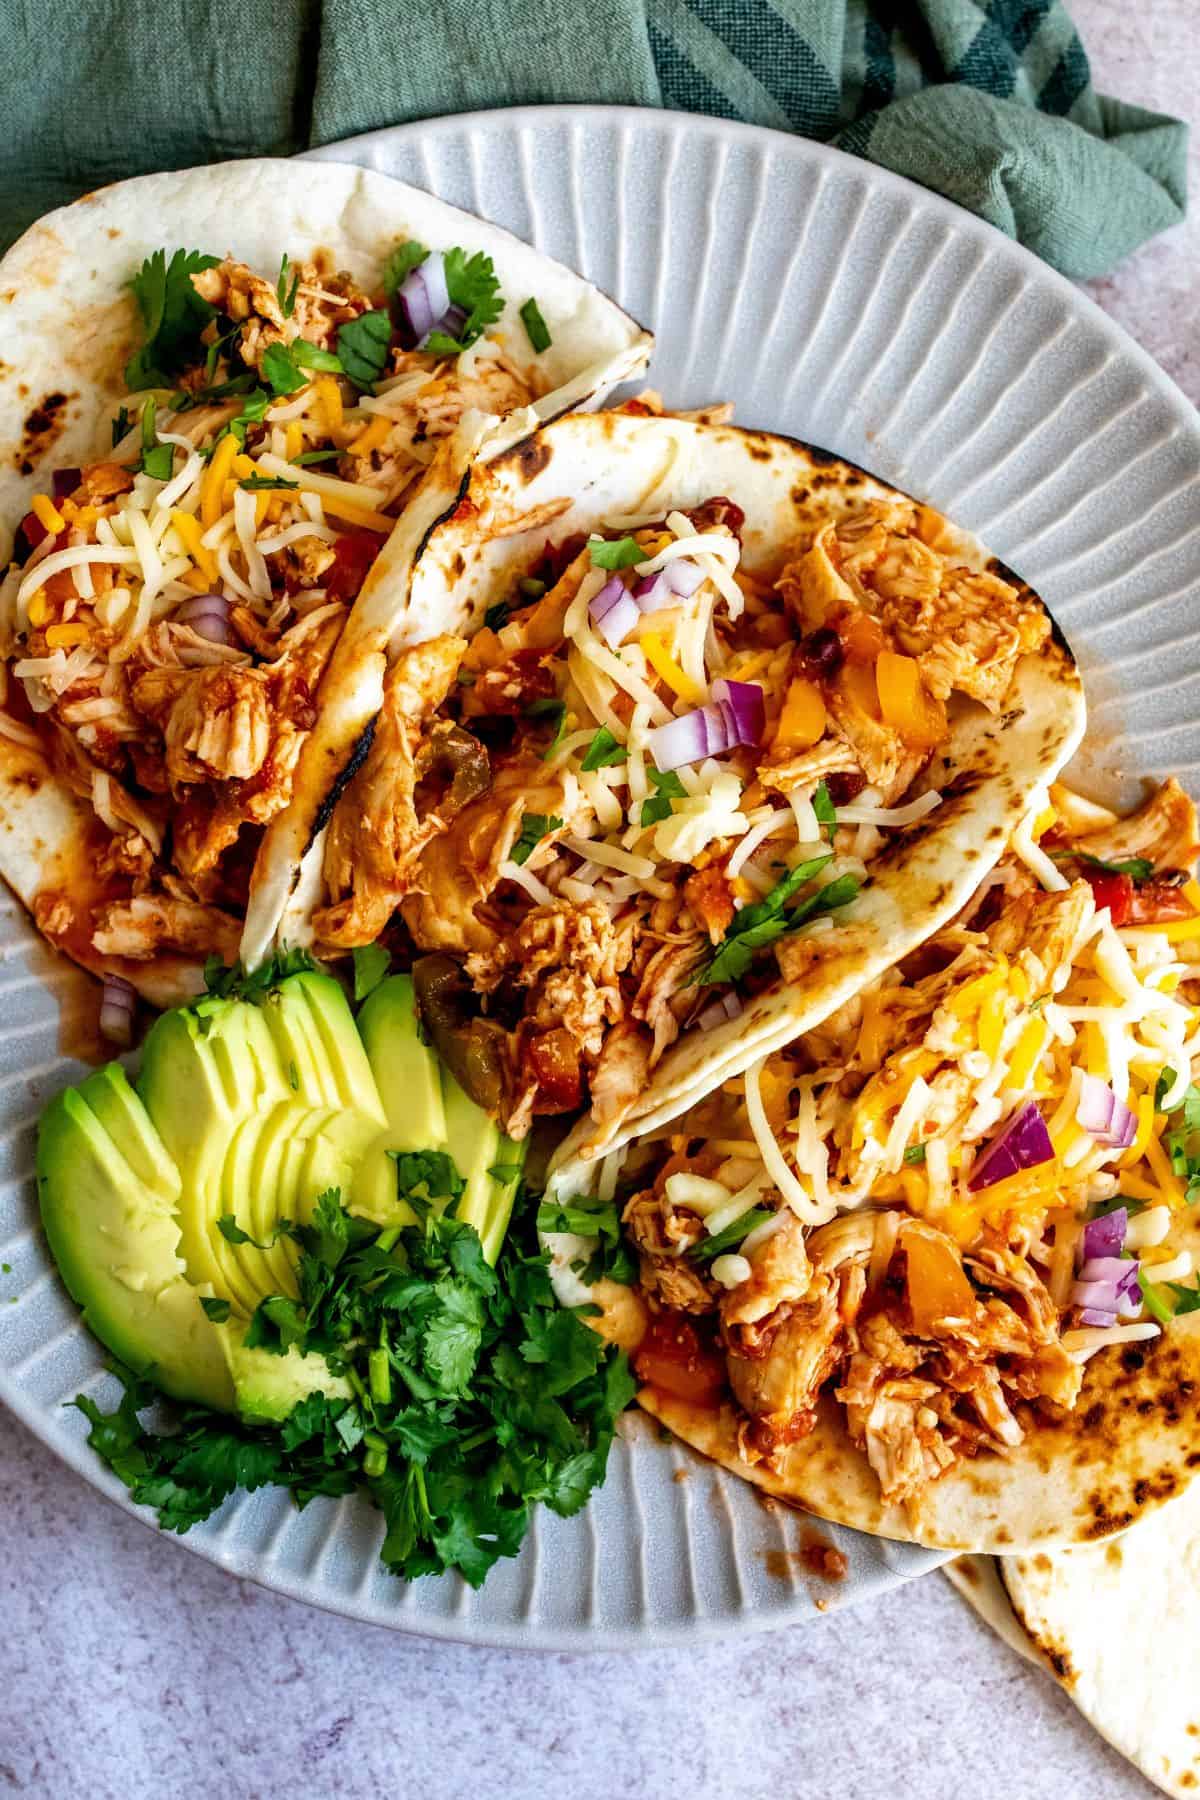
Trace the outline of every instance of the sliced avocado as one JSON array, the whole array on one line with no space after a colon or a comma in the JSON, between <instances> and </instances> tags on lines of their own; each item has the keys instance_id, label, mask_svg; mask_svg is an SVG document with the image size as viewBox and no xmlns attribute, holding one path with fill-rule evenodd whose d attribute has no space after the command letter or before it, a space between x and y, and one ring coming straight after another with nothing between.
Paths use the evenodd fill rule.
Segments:
<instances>
[{"instance_id":1,"label":"sliced avocado","mask_svg":"<svg viewBox=\"0 0 1200 1800\"><path fill-rule=\"evenodd\" d=\"M508 1224L525 1155L524 1145L511 1142L441 1066L435 1052L420 1040L412 980L407 976L391 976L378 985L361 1008L358 1022L388 1119L388 1131L364 1154L355 1179L353 1209L381 1224L416 1222L411 1208L397 1197L395 1161L389 1152L448 1149L467 1185L457 1204L457 1216L477 1229L489 1261L495 1261ZM506 1180L498 1180L488 1172L495 1166L513 1170Z\"/></svg>"},{"instance_id":2,"label":"sliced avocado","mask_svg":"<svg viewBox=\"0 0 1200 1800\"><path fill-rule=\"evenodd\" d=\"M358 1014L358 1025L382 1103L393 1149L438 1149L446 1144L446 1122L439 1063L436 1053L421 1041L415 1009L413 983L408 975L394 975L383 980L366 999Z\"/></svg>"},{"instance_id":3,"label":"sliced avocado","mask_svg":"<svg viewBox=\"0 0 1200 1800\"><path fill-rule=\"evenodd\" d=\"M194 1008L163 1015L148 1035L139 1085L149 1113L179 1168L178 1243L190 1281L229 1303L235 1315L215 1329L216 1345L233 1386L239 1410L252 1417L282 1417L310 1391L348 1394L347 1384L331 1375L321 1357L276 1356L243 1342L249 1318L261 1301L276 1292L296 1297L295 1248L286 1238L272 1240L281 1218L297 1216L298 1194L281 1192L286 1150L295 1136L305 1141L328 1116L326 1094L336 1090L323 1037L306 1003L291 1003L285 1028L270 1023L274 1009L245 1001L207 999ZM228 1212L255 1243L232 1244L220 1232L218 1220ZM289 1167L300 1180L304 1159L292 1158ZM308 1217L315 1194L305 1195L301 1217ZM292 1059L301 1077L298 1091L290 1079ZM359 1125L360 1136L370 1136L371 1126ZM368 1068L367 1099L374 1095Z\"/></svg>"},{"instance_id":4,"label":"sliced avocado","mask_svg":"<svg viewBox=\"0 0 1200 1800\"><path fill-rule=\"evenodd\" d=\"M525 1159L527 1140L517 1143L505 1136L496 1123L470 1099L446 1069L442 1073L448 1149L467 1186L457 1202L456 1218L476 1228L487 1260L493 1264L498 1254L509 1222ZM492 1174L493 1169L505 1171L503 1177Z\"/></svg>"},{"instance_id":5,"label":"sliced avocado","mask_svg":"<svg viewBox=\"0 0 1200 1800\"><path fill-rule=\"evenodd\" d=\"M337 1398L349 1398L351 1392L348 1382L332 1373L322 1358L314 1354L304 1356L294 1349L279 1357L257 1349L247 1349L229 1326L222 1329L240 1414L250 1421L279 1422L286 1418L301 1399L314 1392L321 1392Z\"/></svg>"},{"instance_id":6,"label":"sliced avocado","mask_svg":"<svg viewBox=\"0 0 1200 1800\"><path fill-rule=\"evenodd\" d=\"M371 1068L343 990L333 978L310 970L287 978L265 999L262 1010L291 1088L311 1105L354 1109L383 1123L385 1117Z\"/></svg>"},{"instance_id":7,"label":"sliced avocado","mask_svg":"<svg viewBox=\"0 0 1200 1800\"><path fill-rule=\"evenodd\" d=\"M113 1064L56 1097L43 1115L38 1133L37 1178L43 1222L52 1251L71 1296L81 1308L87 1324L113 1354L138 1374L148 1374L172 1396L228 1411L234 1403L233 1389L216 1329L204 1313L197 1290L186 1279L174 1209L180 1180L149 1118L118 1065Z\"/></svg>"}]
</instances>

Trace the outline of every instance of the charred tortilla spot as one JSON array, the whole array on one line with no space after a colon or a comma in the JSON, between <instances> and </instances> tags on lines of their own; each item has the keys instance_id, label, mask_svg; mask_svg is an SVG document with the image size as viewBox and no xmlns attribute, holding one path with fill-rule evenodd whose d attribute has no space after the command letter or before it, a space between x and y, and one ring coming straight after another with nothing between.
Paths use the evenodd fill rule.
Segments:
<instances>
[{"instance_id":1,"label":"charred tortilla spot","mask_svg":"<svg viewBox=\"0 0 1200 1800\"><path fill-rule=\"evenodd\" d=\"M760 462L767 462L771 460L772 452L768 446L751 440L747 445L748 453L753 460Z\"/></svg>"},{"instance_id":2,"label":"charred tortilla spot","mask_svg":"<svg viewBox=\"0 0 1200 1800\"><path fill-rule=\"evenodd\" d=\"M354 746L346 763L323 799L315 817L310 835L305 847L305 855L329 822L335 807L343 792L365 761L373 742L378 719L371 720Z\"/></svg>"},{"instance_id":3,"label":"charred tortilla spot","mask_svg":"<svg viewBox=\"0 0 1200 1800\"><path fill-rule=\"evenodd\" d=\"M21 444L16 463L19 473L30 474L52 447L63 428L68 397L64 392L56 390L48 394L29 411L23 423Z\"/></svg>"},{"instance_id":4,"label":"charred tortilla spot","mask_svg":"<svg viewBox=\"0 0 1200 1800\"><path fill-rule=\"evenodd\" d=\"M515 461L522 477L527 483L531 482L547 468L552 460L553 452L552 446L545 439L527 438L516 449Z\"/></svg>"}]
</instances>

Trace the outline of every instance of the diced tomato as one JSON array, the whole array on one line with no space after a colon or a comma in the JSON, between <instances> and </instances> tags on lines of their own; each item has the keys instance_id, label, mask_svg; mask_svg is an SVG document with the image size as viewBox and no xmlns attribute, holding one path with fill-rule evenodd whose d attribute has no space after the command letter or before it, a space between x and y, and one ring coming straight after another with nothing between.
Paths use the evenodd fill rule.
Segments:
<instances>
[{"instance_id":1,"label":"diced tomato","mask_svg":"<svg viewBox=\"0 0 1200 1800\"><path fill-rule=\"evenodd\" d=\"M1130 875L1123 873L1115 873L1084 864L1081 871L1091 886L1096 908L1109 908L1112 924L1117 928L1130 922L1134 896L1134 885Z\"/></svg>"},{"instance_id":2,"label":"diced tomato","mask_svg":"<svg viewBox=\"0 0 1200 1800\"><path fill-rule=\"evenodd\" d=\"M726 1384L723 1359L717 1351L703 1342L693 1322L680 1312L663 1312L654 1317L633 1358L635 1370L640 1380L669 1394L698 1406L713 1407L718 1405Z\"/></svg>"},{"instance_id":3,"label":"diced tomato","mask_svg":"<svg viewBox=\"0 0 1200 1800\"><path fill-rule=\"evenodd\" d=\"M326 572L324 584L329 598L346 601L356 598L385 541L381 535L365 530L351 530L340 536L334 546L335 560Z\"/></svg>"},{"instance_id":4,"label":"diced tomato","mask_svg":"<svg viewBox=\"0 0 1200 1800\"><path fill-rule=\"evenodd\" d=\"M579 1053L575 1040L565 1028L556 1027L544 1032L529 1036L524 1043L524 1053L537 1083L534 1111L540 1115L574 1111L582 1103L582 1080Z\"/></svg>"},{"instance_id":5,"label":"diced tomato","mask_svg":"<svg viewBox=\"0 0 1200 1800\"><path fill-rule=\"evenodd\" d=\"M1156 924L1194 917L1194 910L1188 897L1181 887L1170 882L1151 878L1134 886L1127 921L1132 924Z\"/></svg>"}]
</instances>

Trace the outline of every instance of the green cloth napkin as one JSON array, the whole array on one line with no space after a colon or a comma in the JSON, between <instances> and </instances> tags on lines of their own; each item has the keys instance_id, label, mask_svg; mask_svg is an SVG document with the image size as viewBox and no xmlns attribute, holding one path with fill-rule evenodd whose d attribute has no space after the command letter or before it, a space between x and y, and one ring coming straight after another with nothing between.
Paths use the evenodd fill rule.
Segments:
<instances>
[{"instance_id":1,"label":"green cloth napkin","mask_svg":"<svg viewBox=\"0 0 1200 1800\"><path fill-rule=\"evenodd\" d=\"M6 79L5 131L0 149L0 242L7 243L38 214L93 187L137 173L253 154L286 154L375 127L473 109L539 102L627 102L745 119L828 141L935 189L979 214L1073 277L1094 276L1184 215L1186 126L1095 93L1084 48L1059 0L566 0L440 0L416 6L389 0L0 0Z\"/></svg>"}]
</instances>

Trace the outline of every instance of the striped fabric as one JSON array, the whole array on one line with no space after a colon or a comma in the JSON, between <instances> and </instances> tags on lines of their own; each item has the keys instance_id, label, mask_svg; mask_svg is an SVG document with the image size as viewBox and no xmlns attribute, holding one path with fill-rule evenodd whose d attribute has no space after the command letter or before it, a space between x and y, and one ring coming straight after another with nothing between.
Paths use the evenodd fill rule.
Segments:
<instances>
[{"instance_id":1,"label":"striped fabric","mask_svg":"<svg viewBox=\"0 0 1200 1800\"><path fill-rule=\"evenodd\" d=\"M745 120L829 141L933 188L975 211L1072 276L1095 275L1183 215L1186 127L1095 93L1085 53L1060 0L444 0L418 7L401 0L93 0L82 30L78 0L0 0L0 36L5 52L5 130L0 140L0 247L35 216L93 186L145 171L258 153L284 154L392 123L494 106L563 101L661 106Z\"/></svg>"}]
</instances>

